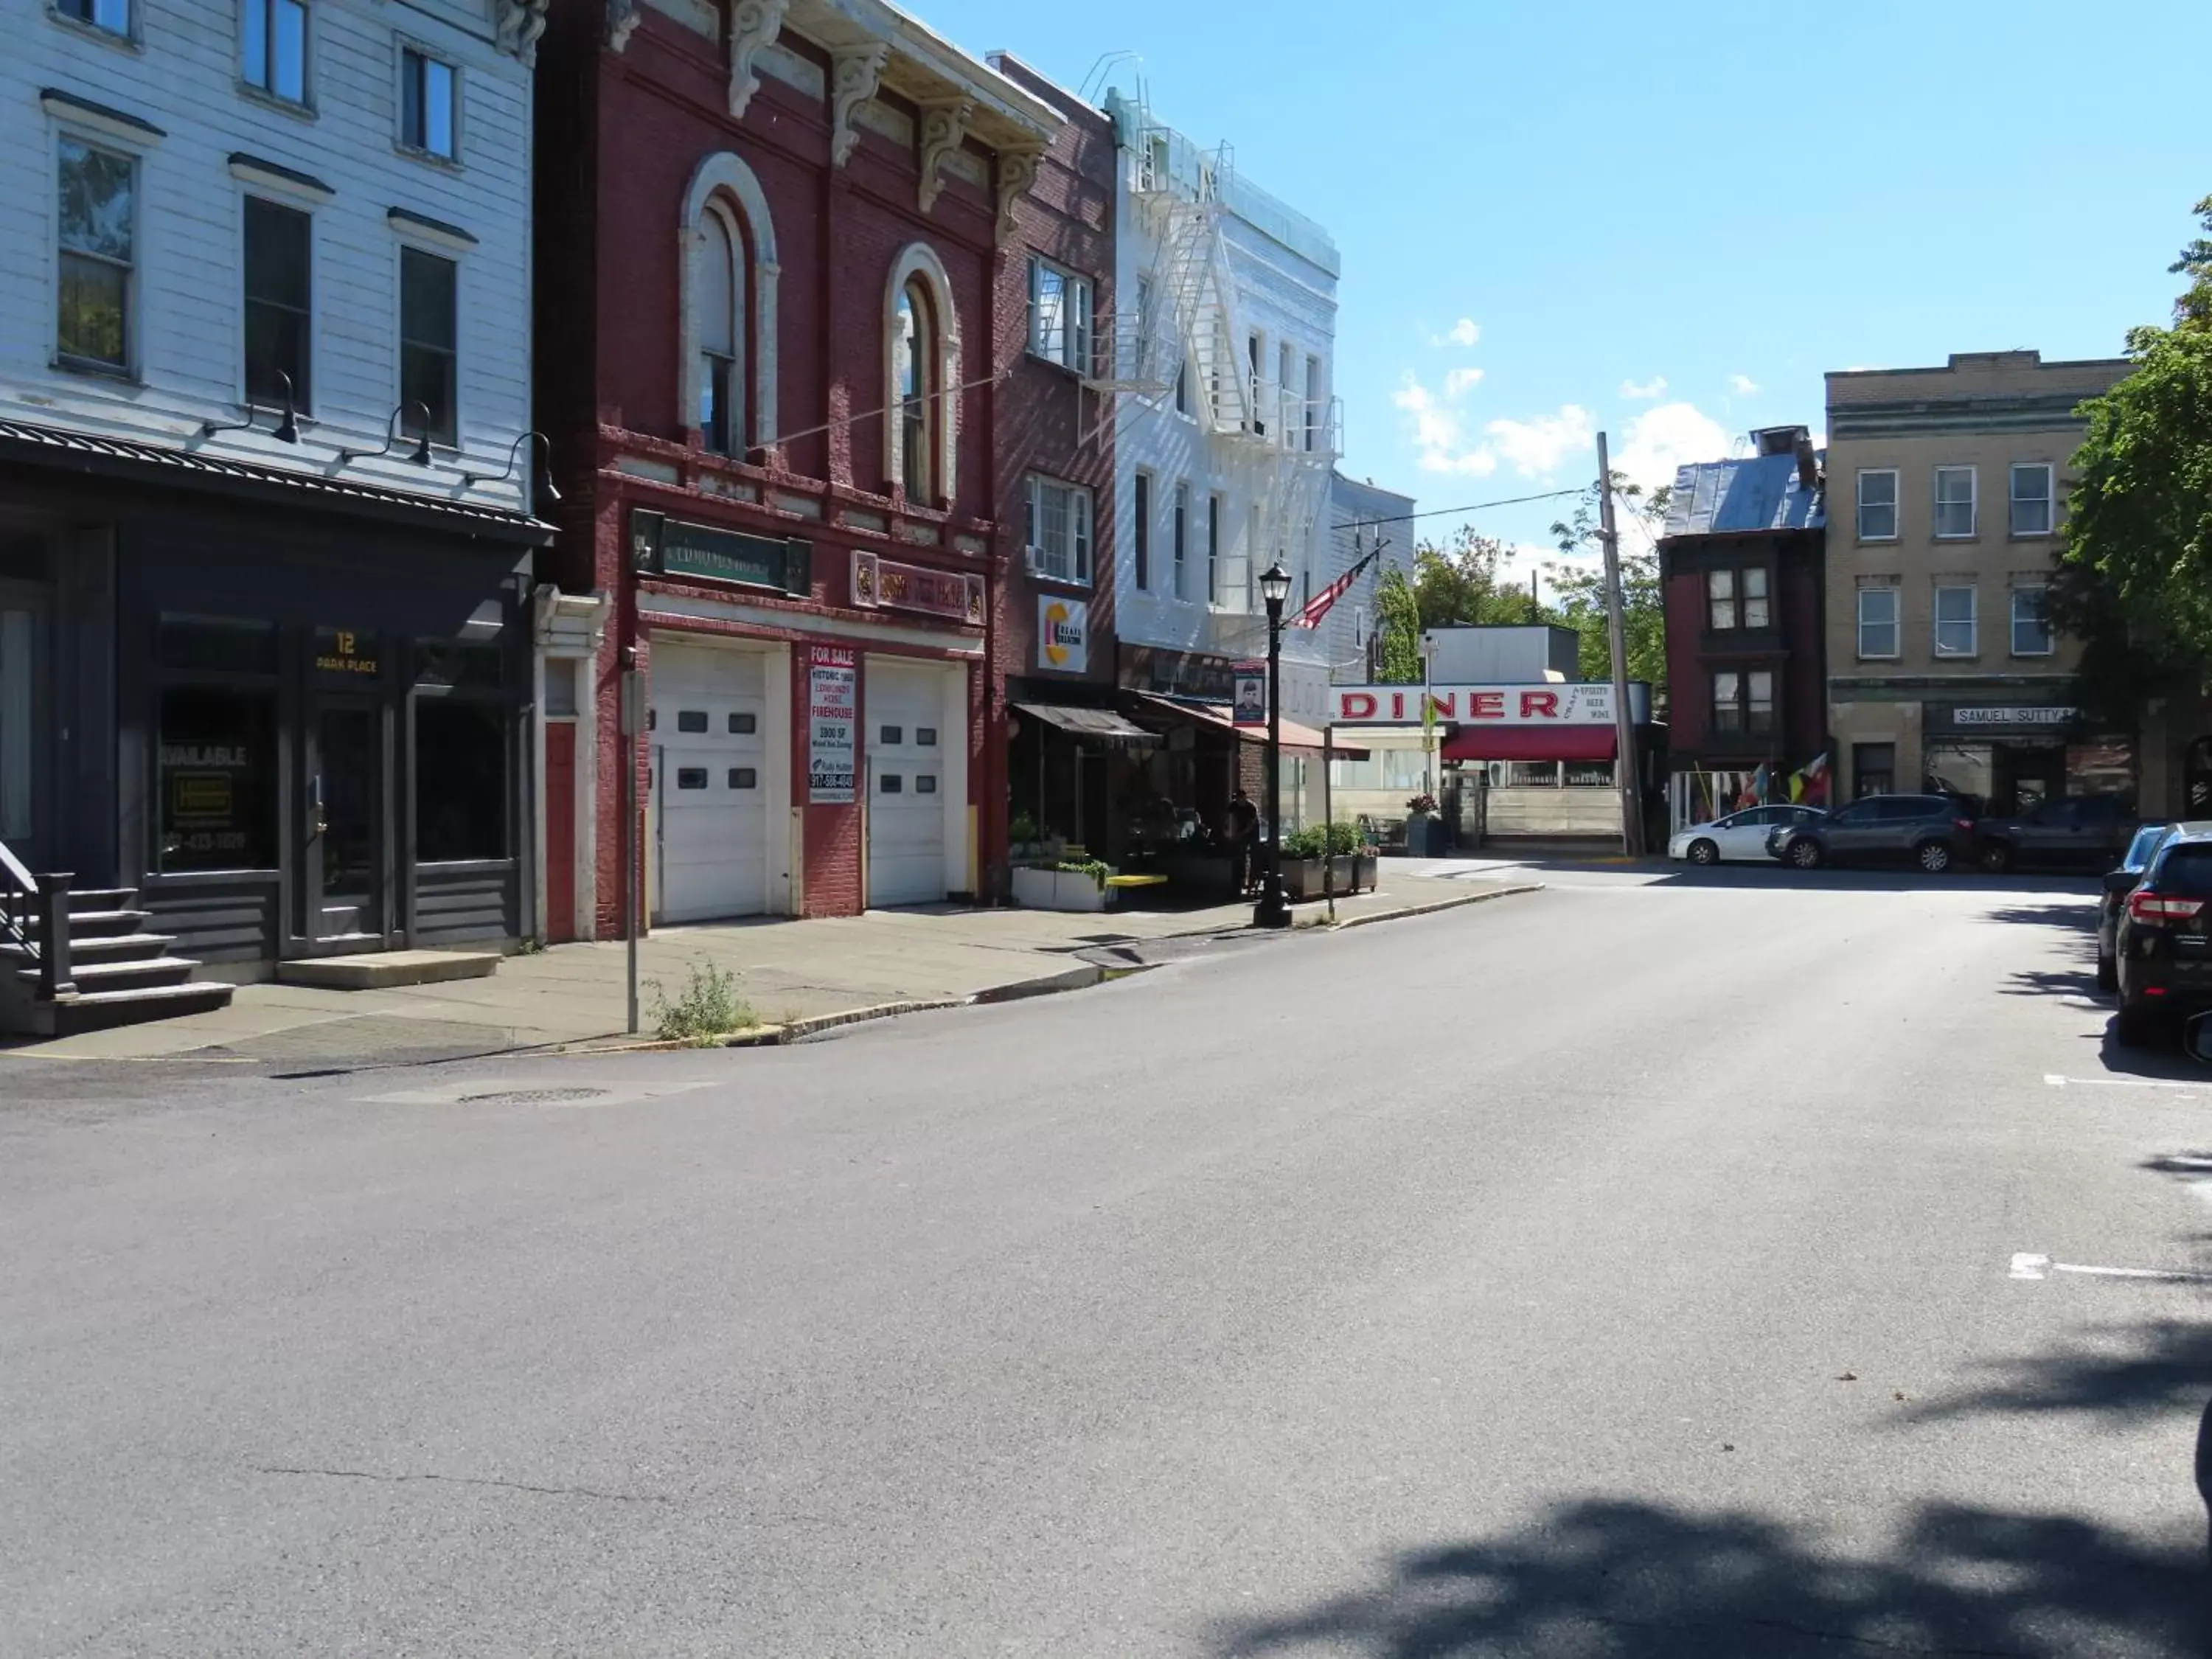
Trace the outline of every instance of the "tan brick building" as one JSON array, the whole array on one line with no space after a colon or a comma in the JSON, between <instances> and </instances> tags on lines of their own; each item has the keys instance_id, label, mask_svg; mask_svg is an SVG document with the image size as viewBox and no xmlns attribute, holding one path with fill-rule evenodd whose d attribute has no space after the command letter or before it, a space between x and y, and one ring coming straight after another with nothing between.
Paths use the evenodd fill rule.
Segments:
<instances>
[{"instance_id":1,"label":"tan brick building","mask_svg":"<svg viewBox=\"0 0 2212 1659\"><path fill-rule=\"evenodd\" d=\"M1954 354L1945 367L1832 373L1826 376L1829 499L1826 628L1830 726L1839 801L1869 793L1947 787L1977 799L1989 813L2009 813L2062 793L2136 793L2133 735L2081 731L2069 694L2078 648L2045 624L2043 596L2060 542L2070 459L2085 429L2075 409L2129 371L2125 359L2046 362L2028 351Z\"/></svg>"}]
</instances>

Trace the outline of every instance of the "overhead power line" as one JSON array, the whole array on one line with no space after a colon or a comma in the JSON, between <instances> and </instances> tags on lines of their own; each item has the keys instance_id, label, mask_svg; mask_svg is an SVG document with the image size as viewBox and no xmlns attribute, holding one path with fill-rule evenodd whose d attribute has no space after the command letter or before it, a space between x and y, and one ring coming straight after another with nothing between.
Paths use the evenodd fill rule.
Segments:
<instances>
[{"instance_id":1,"label":"overhead power line","mask_svg":"<svg viewBox=\"0 0 2212 1659\"><path fill-rule=\"evenodd\" d=\"M1450 507L1430 509L1408 514L1379 518L1359 518L1340 521L1331 526L1335 529L1405 523L1439 516L1447 516L1486 511L1505 507L1579 495L1584 493L1585 486Z\"/></svg>"}]
</instances>

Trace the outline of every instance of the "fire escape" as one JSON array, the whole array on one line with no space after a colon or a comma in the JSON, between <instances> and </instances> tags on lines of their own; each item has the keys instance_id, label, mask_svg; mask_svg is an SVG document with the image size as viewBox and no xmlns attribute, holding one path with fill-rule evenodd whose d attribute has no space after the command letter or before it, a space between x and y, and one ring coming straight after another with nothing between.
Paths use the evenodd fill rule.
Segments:
<instances>
[{"instance_id":1,"label":"fire escape","mask_svg":"<svg viewBox=\"0 0 2212 1659\"><path fill-rule=\"evenodd\" d=\"M1223 526L1226 550L1206 549L1212 570L1210 648L1226 655L1257 654L1266 647L1256 576L1278 556L1292 572L1309 571L1316 587L1329 578L1312 538L1341 445L1340 402L1333 397L1310 400L1304 388L1269 376L1243 319L1223 226L1235 188L1230 147L1201 151L1169 128L1151 123L1139 104L1130 181L1133 216L1151 240L1153 258L1097 340L1090 388L1115 400L1136 398L1158 409L1172 403L1219 442L1211 447L1218 471L1242 482L1256 511L1247 526Z\"/></svg>"}]
</instances>

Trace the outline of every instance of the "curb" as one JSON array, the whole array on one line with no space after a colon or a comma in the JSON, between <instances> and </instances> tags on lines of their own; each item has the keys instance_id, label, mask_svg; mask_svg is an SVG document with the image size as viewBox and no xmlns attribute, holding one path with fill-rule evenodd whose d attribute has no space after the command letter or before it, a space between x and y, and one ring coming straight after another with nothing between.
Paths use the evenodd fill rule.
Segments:
<instances>
[{"instance_id":1,"label":"curb","mask_svg":"<svg viewBox=\"0 0 2212 1659\"><path fill-rule=\"evenodd\" d=\"M1543 891L1546 884L1539 882L1505 885L1416 905L1345 918L1334 924L1321 923L1339 931L1373 924L1432 914L1497 899Z\"/></svg>"}]
</instances>

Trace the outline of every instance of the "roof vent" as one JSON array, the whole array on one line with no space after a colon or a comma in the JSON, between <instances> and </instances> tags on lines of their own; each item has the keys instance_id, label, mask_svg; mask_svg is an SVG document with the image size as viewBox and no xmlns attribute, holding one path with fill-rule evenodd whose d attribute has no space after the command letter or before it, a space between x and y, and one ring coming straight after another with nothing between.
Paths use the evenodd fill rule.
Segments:
<instances>
[{"instance_id":1,"label":"roof vent","mask_svg":"<svg viewBox=\"0 0 2212 1659\"><path fill-rule=\"evenodd\" d=\"M1761 457L1795 455L1801 442L1809 438L1809 428L1802 424L1756 429L1750 434L1756 454Z\"/></svg>"}]
</instances>

